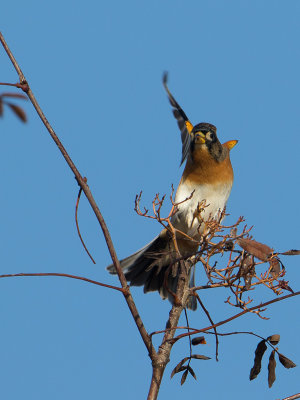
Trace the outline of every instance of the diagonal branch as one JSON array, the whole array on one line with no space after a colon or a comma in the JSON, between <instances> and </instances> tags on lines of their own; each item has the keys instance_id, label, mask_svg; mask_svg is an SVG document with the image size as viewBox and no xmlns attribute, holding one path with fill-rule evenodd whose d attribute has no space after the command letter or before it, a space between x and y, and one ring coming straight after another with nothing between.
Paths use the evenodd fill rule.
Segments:
<instances>
[{"instance_id":1,"label":"diagonal branch","mask_svg":"<svg viewBox=\"0 0 300 400\"><path fill-rule=\"evenodd\" d=\"M225 320L219 322L215 324L208 327L197 330L179 335L173 339L172 338L173 342L178 340L184 337L189 336L193 334L196 334L207 331L209 330L225 324L247 313L261 308L274 303L280 301L299 295L300 295L300 291L299 291L288 295L279 297L274 299L246 309L240 313L236 314L229 318Z\"/></svg>"},{"instance_id":2,"label":"diagonal branch","mask_svg":"<svg viewBox=\"0 0 300 400\"><path fill-rule=\"evenodd\" d=\"M150 355L156 354L155 350L152 344L149 336L144 326L133 299L130 290L116 254L111 237L104 219L96 203L89 187L78 170L47 119L41 109L21 69L6 42L1 32L0 33L0 40L17 73L18 73L21 88L28 96L36 111L64 158L70 168L74 174L79 185L84 192L93 210L102 230L110 254L115 268L122 286L125 299L146 347Z\"/></svg>"},{"instance_id":3,"label":"diagonal branch","mask_svg":"<svg viewBox=\"0 0 300 400\"><path fill-rule=\"evenodd\" d=\"M281 400L295 400L300 398L300 393L293 395L285 398Z\"/></svg>"}]
</instances>

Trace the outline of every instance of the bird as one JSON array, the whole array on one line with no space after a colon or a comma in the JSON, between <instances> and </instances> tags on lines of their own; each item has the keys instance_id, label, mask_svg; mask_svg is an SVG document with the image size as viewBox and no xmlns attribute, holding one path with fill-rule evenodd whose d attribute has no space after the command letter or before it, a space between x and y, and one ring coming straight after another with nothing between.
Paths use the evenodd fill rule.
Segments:
<instances>
[{"instance_id":1,"label":"bird","mask_svg":"<svg viewBox=\"0 0 300 400\"><path fill-rule=\"evenodd\" d=\"M233 182L233 170L230 158L230 150L237 144L238 140L231 140L221 144L217 136L216 127L210 123L202 122L193 126L188 118L169 90L167 83L168 75L164 72L163 79L163 85L167 94L175 118L181 133L182 149L181 165L186 161L182 176L176 192L174 201L177 206L177 212L172 216L170 221L176 232L176 243L181 257L186 259L197 252L201 236L205 227L205 221L220 217L230 194ZM178 258L174 242L168 229L164 228L152 241L133 254L121 260L120 264L127 280L131 286L144 286L144 293L158 291L162 299L168 299L173 302L178 280L178 269L170 268ZM195 296L189 295L185 306L194 311L197 307L197 301ZM189 281L190 288L195 286L194 267L190 271ZM113 264L106 268L112 274L117 274Z\"/></svg>"}]
</instances>

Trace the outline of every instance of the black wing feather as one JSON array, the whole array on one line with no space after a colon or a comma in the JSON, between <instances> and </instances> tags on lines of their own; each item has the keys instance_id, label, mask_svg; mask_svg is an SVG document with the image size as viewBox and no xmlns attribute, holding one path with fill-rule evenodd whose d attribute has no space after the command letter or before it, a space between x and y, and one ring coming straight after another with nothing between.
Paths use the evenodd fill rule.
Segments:
<instances>
[{"instance_id":1,"label":"black wing feather","mask_svg":"<svg viewBox=\"0 0 300 400\"><path fill-rule=\"evenodd\" d=\"M163 84L168 96L170 103L173 108L173 114L177 121L179 128L181 132L182 148L182 157L180 166L184 162L187 157L189 152L192 139L190 133L193 127L187 116L175 99L169 90L167 85L168 75L167 73L164 73L163 78ZM190 129L189 131L188 126Z\"/></svg>"}]
</instances>

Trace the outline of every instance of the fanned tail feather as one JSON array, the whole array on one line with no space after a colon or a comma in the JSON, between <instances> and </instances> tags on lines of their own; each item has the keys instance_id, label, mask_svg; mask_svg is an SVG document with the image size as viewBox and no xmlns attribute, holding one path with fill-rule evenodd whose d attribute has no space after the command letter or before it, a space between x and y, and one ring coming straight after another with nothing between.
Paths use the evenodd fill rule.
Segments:
<instances>
[{"instance_id":1,"label":"fanned tail feather","mask_svg":"<svg viewBox=\"0 0 300 400\"><path fill-rule=\"evenodd\" d=\"M144 293L154 291L158 291L163 299L168 298L172 304L173 302L173 296L171 292L175 293L177 288L178 276L176 269L171 267L167 273L167 271L174 258L173 252L170 248L170 242L164 237L158 236L141 249L128 257L120 261L121 266L124 271L125 277L131 286L144 286ZM198 305L194 296L190 296L187 303L187 307L190 309L195 310ZM107 268L111 274L117 274L112 263ZM194 286L193 279L194 274L192 274L191 278L190 287Z\"/></svg>"}]
</instances>

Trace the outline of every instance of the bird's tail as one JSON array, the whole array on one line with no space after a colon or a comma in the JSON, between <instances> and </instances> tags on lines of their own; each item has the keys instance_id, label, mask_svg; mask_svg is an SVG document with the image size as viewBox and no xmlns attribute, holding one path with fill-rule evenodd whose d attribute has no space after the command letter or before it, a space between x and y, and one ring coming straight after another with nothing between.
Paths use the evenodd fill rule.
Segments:
<instances>
[{"instance_id":1,"label":"bird's tail","mask_svg":"<svg viewBox=\"0 0 300 400\"><path fill-rule=\"evenodd\" d=\"M128 257L120 261L121 266L124 271L125 277L131 286L144 286L144 293L154 291L158 291L163 299L168 298L172 303L174 299L172 293L176 292L178 280L178 275L176 266L176 262L168 271L169 266L173 263L175 256L174 249L171 248L171 241L161 235L159 235L144 247ZM189 296L186 306L190 309L196 310L197 306L197 302L195 296ZM115 267L111 264L107 268L111 274L116 274ZM190 283L190 287L194 287L194 270L191 275Z\"/></svg>"}]
</instances>

